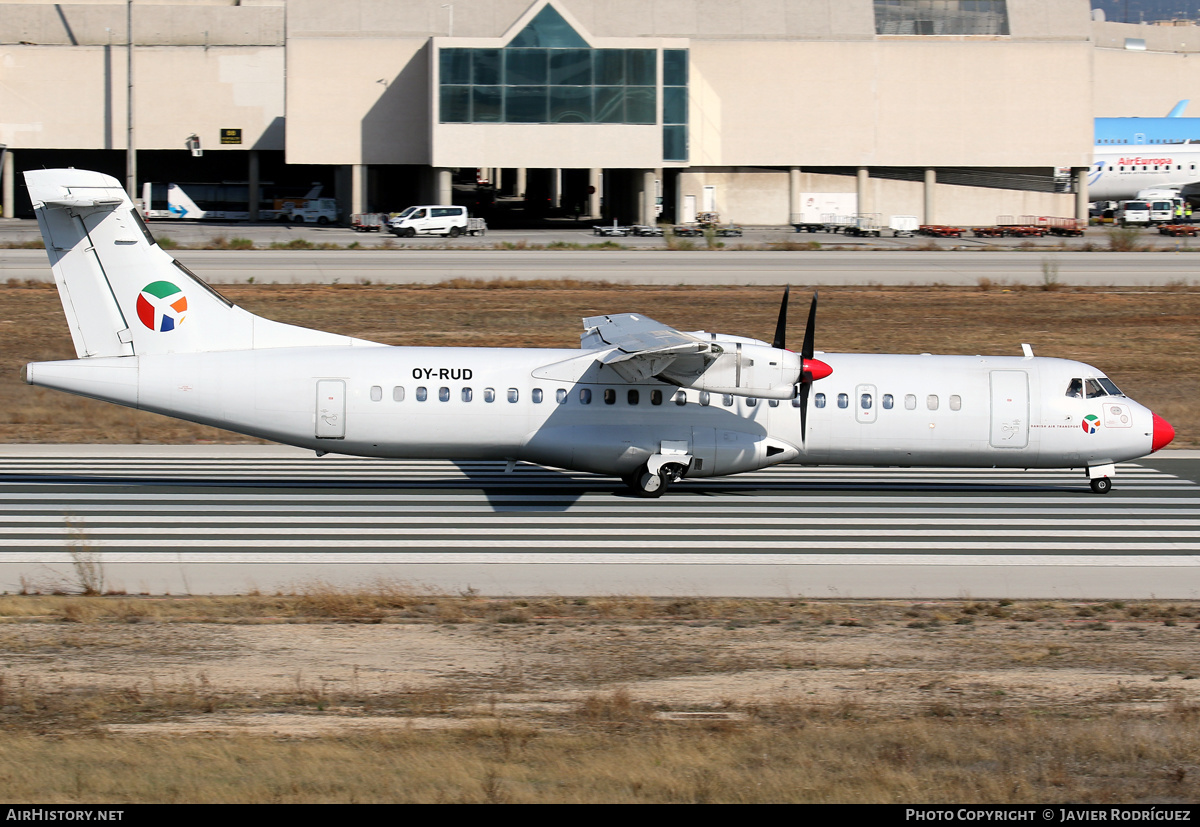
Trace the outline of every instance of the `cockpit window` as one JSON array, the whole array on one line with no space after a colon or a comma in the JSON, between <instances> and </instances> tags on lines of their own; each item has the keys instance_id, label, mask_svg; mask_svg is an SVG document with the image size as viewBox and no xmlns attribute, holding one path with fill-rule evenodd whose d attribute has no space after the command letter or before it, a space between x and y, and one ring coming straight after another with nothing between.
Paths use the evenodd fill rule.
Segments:
<instances>
[{"instance_id":1,"label":"cockpit window","mask_svg":"<svg viewBox=\"0 0 1200 827\"><path fill-rule=\"evenodd\" d=\"M1120 396L1124 395L1111 380L1104 377L1083 379L1077 378L1071 380L1066 391L1066 396L1074 398L1086 398L1090 399L1108 396Z\"/></svg>"}]
</instances>

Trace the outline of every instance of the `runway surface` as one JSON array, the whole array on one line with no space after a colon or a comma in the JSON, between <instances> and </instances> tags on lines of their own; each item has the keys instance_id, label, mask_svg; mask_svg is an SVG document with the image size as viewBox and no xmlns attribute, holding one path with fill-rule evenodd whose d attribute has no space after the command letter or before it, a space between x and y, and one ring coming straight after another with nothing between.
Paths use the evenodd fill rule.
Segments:
<instances>
[{"instance_id":1,"label":"runway surface","mask_svg":"<svg viewBox=\"0 0 1200 827\"><path fill-rule=\"evenodd\" d=\"M229 251L179 250L180 261L213 284L244 283L251 278L258 283L437 283L452 279L572 279L635 284L786 285L951 285L975 287L981 278L999 283L1041 286L1051 265L1057 282L1067 286L1155 286L1196 283L1196 257L1186 253L886 251L779 251L552 250L403 250ZM53 278L43 250L0 250L0 282L10 279L48 281Z\"/></svg>"},{"instance_id":2,"label":"runway surface","mask_svg":"<svg viewBox=\"0 0 1200 827\"><path fill-rule=\"evenodd\" d=\"M1093 496L1080 472L781 467L730 478L683 481L658 500L639 500L615 480L521 465L509 475L499 463L404 462L323 457L283 448L201 449L114 446L72 457L70 446L0 450L0 587L11 591L51 572L69 572L72 555L100 555L114 585L133 591L229 592L294 583L306 577L342 582L385 575L446 588L482 588L486 593L779 594L819 596L1200 597L1200 490L1195 459L1163 459L1120 465L1112 494Z\"/></svg>"}]
</instances>

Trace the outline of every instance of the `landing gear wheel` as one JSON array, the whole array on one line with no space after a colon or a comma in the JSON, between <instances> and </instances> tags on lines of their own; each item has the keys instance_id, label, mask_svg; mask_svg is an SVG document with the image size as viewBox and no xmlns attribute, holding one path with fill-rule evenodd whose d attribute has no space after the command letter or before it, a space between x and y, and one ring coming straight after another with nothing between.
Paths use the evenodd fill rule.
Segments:
<instances>
[{"instance_id":1,"label":"landing gear wheel","mask_svg":"<svg viewBox=\"0 0 1200 827\"><path fill-rule=\"evenodd\" d=\"M1093 493L1100 494L1106 494L1110 492L1112 485L1111 479L1107 477L1101 477L1090 480L1090 487Z\"/></svg>"},{"instance_id":2,"label":"landing gear wheel","mask_svg":"<svg viewBox=\"0 0 1200 827\"><path fill-rule=\"evenodd\" d=\"M637 476L637 490L640 496L647 498L657 498L662 496L669 486L670 476L665 470L653 475L647 470L641 470Z\"/></svg>"}]
</instances>

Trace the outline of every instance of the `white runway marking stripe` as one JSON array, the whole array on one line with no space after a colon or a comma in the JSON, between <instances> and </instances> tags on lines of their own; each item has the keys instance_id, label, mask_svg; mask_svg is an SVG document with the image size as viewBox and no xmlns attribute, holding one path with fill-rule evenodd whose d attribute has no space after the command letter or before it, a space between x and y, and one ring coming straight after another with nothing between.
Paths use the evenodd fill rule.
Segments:
<instances>
[{"instance_id":1,"label":"white runway marking stripe","mask_svg":"<svg viewBox=\"0 0 1200 827\"><path fill-rule=\"evenodd\" d=\"M444 516L333 515L322 517L300 512L290 516L252 515L248 517L219 516L205 513L189 517L189 525L203 524L248 523L263 525L362 526L391 525L403 527L452 526L462 523L462 516ZM939 512L938 518L904 518L862 517L855 520L855 526L891 525L896 526L919 524L923 526L943 524L960 526L973 525L995 527L995 520L988 518L964 518ZM507 530L512 526L554 526L562 523L562 517L533 517L479 512L472 515L473 522L487 526L487 530ZM1139 529L1151 526L1164 527L1186 526L1200 528L1200 518L1183 519L1115 518L1105 520L1104 529L1093 529L1099 537L1118 526ZM180 521L174 516L141 515L104 515L78 519L79 523L91 526L110 524L176 524ZM40 516L0 514L0 530L4 530L4 524L16 524L15 532L33 530L19 527L24 524L56 522L66 525L74 517L60 514ZM1005 526L1033 526L1062 527L1062 519L1037 519L1007 518ZM729 515L727 520L713 519L711 514L705 514L704 526L725 526L747 528L741 515ZM791 531L803 517L779 515L770 524L786 524ZM611 523L598 517L591 521L599 527L608 528ZM751 529L766 530L770 527L759 520ZM823 529L806 529L810 531L834 531ZM1073 534L1081 529L1068 529ZM677 529L660 529L665 532Z\"/></svg>"},{"instance_id":2,"label":"white runway marking stripe","mask_svg":"<svg viewBox=\"0 0 1200 827\"><path fill-rule=\"evenodd\" d=\"M628 554L616 553L546 552L533 557L510 553L485 552L468 556L458 552L405 552L308 551L299 553L236 552L220 555L220 562L235 564L264 563L322 563L348 565L359 563L419 564L424 563L454 564L458 563L507 564L517 563L607 565L803 565L807 566L840 565L892 566L899 565L982 567L1012 566L1017 567L1081 567L1194 568L1200 561L1196 557L1143 555L1066 555L1047 557L1041 555L1019 554L983 557L978 555L882 554L861 553L841 555L815 554L696 554L685 552ZM210 552L103 552L105 563L210 563L215 561ZM15 563L70 564L74 558L67 552L29 553L13 555L4 553L3 562Z\"/></svg>"},{"instance_id":3,"label":"white runway marking stripe","mask_svg":"<svg viewBox=\"0 0 1200 827\"><path fill-rule=\"evenodd\" d=\"M61 562L81 550L101 552L106 561L337 562L606 562L852 564L922 562L940 565L1119 565L1191 567L1200 562L1200 486L1154 468L1122 465L1110 496L1092 495L1081 472L941 469L776 468L738 477L685 481L659 500L638 500L612 479L523 466L506 475L501 464L350 460L186 461L62 460L0 461L0 562Z\"/></svg>"}]
</instances>

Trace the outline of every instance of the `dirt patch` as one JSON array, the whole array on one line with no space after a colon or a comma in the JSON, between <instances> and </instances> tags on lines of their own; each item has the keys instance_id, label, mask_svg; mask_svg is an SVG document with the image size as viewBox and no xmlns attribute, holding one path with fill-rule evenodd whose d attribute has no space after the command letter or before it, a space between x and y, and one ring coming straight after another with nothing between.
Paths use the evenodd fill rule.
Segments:
<instances>
[{"instance_id":1,"label":"dirt patch","mask_svg":"<svg viewBox=\"0 0 1200 827\"><path fill-rule=\"evenodd\" d=\"M635 701L661 711L747 710L766 704L798 704L824 710L850 710L875 718L930 714L959 715L1041 712L1164 710L1169 706L1200 706L1200 664L1196 663L1197 622L1086 621L1052 616L1018 623L1000 619L913 626L902 603L890 607L869 625L841 626L816 622L775 623L539 620L520 624L423 622L260 624L166 622L10 625L0 633L0 672L8 698L46 696L132 699L87 722L64 715L63 727L102 725L114 733L229 731L321 736L340 726L422 727L498 715L545 725L565 706L577 705L592 693L620 688Z\"/></svg>"},{"instance_id":2,"label":"dirt patch","mask_svg":"<svg viewBox=\"0 0 1200 827\"><path fill-rule=\"evenodd\" d=\"M136 597L0 596L0 767L8 801L21 802L643 802L1182 803L1200 798L1200 669L1195 658L1200 607L1189 603L939 602L604 598L497 599L388 592L332 601L313 595L152 600L135 613Z\"/></svg>"}]
</instances>

